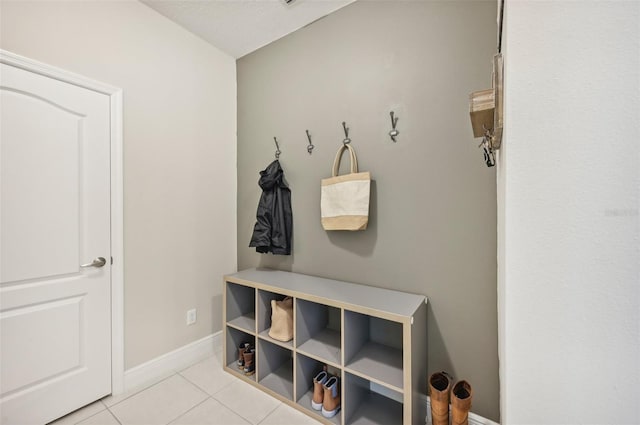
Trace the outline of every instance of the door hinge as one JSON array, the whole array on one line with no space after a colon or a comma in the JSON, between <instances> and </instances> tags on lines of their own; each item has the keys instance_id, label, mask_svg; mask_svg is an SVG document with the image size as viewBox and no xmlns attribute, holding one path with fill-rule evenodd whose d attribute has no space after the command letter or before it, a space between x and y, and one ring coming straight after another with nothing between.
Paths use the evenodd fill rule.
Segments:
<instances>
[{"instance_id":1,"label":"door hinge","mask_svg":"<svg viewBox=\"0 0 640 425\"><path fill-rule=\"evenodd\" d=\"M110 264L113 265L114 259L113 261L113 257L110 257L111 261L110 259Z\"/></svg>"}]
</instances>

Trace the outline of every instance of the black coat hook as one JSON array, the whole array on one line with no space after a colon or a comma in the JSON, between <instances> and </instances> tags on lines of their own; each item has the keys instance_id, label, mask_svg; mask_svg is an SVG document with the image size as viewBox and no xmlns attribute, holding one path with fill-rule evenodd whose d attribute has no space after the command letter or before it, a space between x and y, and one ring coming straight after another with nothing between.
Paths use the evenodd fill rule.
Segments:
<instances>
[{"instance_id":1,"label":"black coat hook","mask_svg":"<svg viewBox=\"0 0 640 425\"><path fill-rule=\"evenodd\" d=\"M276 160L278 160L281 153L278 142L275 136L274 135L274 140L276 147L275 156Z\"/></svg>"},{"instance_id":2,"label":"black coat hook","mask_svg":"<svg viewBox=\"0 0 640 425\"><path fill-rule=\"evenodd\" d=\"M388 133L391 138L393 142L397 142L396 138L399 134L399 132L396 128L397 122L399 118L398 117L394 117L394 111L390 111L391 122L392 124L392 130Z\"/></svg>"},{"instance_id":3,"label":"black coat hook","mask_svg":"<svg viewBox=\"0 0 640 425\"><path fill-rule=\"evenodd\" d=\"M308 140L309 143L307 147L307 150L309 154L312 154L313 148L314 150L314 146L312 143L310 135L309 130L306 130L305 129Z\"/></svg>"},{"instance_id":4,"label":"black coat hook","mask_svg":"<svg viewBox=\"0 0 640 425\"><path fill-rule=\"evenodd\" d=\"M349 136L349 129L346 125L346 122L343 121L342 124L344 131L345 135L345 139L343 140L343 144L345 145L351 142L351 139L347 136Z\"/></svg>"}]
</instances>

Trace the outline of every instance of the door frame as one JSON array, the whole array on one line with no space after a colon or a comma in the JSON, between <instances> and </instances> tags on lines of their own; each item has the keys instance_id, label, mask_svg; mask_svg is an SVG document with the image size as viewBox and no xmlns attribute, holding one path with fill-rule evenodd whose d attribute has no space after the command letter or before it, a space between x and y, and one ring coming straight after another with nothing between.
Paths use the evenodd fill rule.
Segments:
<instances>
[{"instance_id":1,"label":"door frame","mask_svg":"<svg viewBox=\"0 0 640 425\"><path fill-rule=\"evenodd\" d=\"M111 273L111 337L112 365L111 374L112 394L119 394L124 392L124 287L123 208L123 98L122 89L93 80L71 72L0 49L0 62L12 66L64 82L95 91L110 96L110 159L111 247L112 264Z\"/></svg>"}]
</instances>

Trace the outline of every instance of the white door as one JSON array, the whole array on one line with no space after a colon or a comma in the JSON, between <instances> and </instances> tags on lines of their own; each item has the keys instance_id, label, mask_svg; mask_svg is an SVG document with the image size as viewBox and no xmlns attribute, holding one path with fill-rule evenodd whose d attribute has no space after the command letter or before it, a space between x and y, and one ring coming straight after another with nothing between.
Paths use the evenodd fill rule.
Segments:
<instances>
[{"instance_id":1,"label":"white door","mask_svg":"<svg viewBox=\"0 0 640 425\"><path fill-rule=\"evenodd\" d=\"M110 289L111 282L110 221L110 99L107 95L5 64L0 64L0 258L0 408L2 424L40 424L48 422L106 395L111 392L111 312Z\"/></svg>"}]
</instances>

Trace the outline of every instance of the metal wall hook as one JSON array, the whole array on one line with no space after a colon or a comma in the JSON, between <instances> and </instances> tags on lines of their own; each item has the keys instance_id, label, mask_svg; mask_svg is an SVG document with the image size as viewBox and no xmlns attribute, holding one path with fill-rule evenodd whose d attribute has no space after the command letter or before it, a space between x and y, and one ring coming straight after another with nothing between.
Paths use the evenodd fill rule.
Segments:
<instances>
[{"instance_id":1,"label":"metal wall hook","mask_svg":"<svg viewBox=\"0 0 640 425\"><path fill-rule=\"evenodd\" d=\"M274 140L276 147L275 156L276 160L280 158L279 157L281 153L278 142L275 136L274 135Z\"/></svg>"},{"instance_id":2,"label":"metal wall hook","mask_svg":"<svg viewBox=\"0 0 640 425\"><path fill-rule=\"evenodd\" d=\"M391 122L392 124L392 130L388 133L391 138L393 142L397 142L396 138L399 134L399 132L396 128L397 122L399 118L398 117L394 117L394 111L390 111Z\"/></svg>"},{"instance_id":3,"label":"metal wall hook","mask_svg":"<svg viewBox=\"0 0 640 425\"><path fill-rule=\"evenodd\" d=\"M343 140L343 144L345 145L351 142L351 139L347 136L349 136L349 129L346 125L346 122L343 121L342 124L344 131L345 135L345 139Z\"/></svg>"},{"instance_id":4,"label":"metal wall hook","mask_svg":"<svg viewBox=\"0 0 640 425\"><path fill-rule=\"evenodd\" d=\"M313 148L314 150L314 146L312 143L309 131L305 129L308 140L309 143L307 147L307 150L309 154L312 154Z\"/></svg>"}]
</instances>

